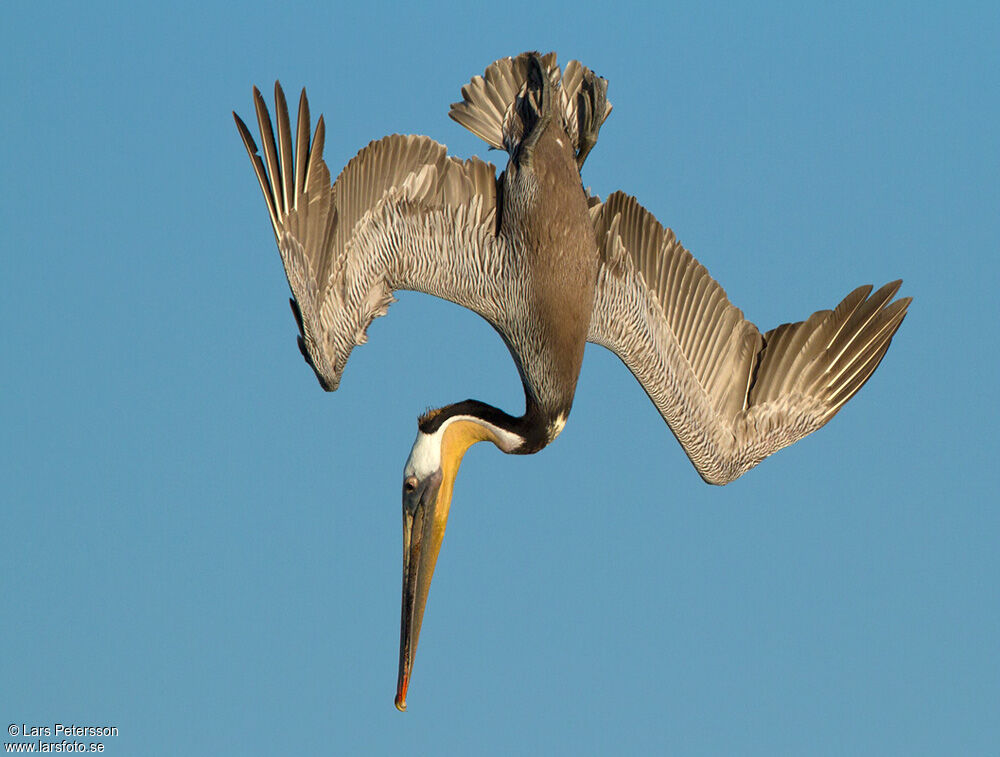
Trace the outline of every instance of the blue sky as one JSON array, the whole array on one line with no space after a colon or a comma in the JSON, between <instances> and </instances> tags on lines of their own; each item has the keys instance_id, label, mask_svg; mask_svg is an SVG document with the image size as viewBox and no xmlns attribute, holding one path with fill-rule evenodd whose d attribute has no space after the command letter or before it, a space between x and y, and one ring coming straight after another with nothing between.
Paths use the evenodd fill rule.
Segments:
<instances>
[{"instance_id":1,"label":"blue sky","mask_svg":"<svg viewBox=\"0 0 1000 757\"><path fill-rule=\"evenodd\" d=\"M996 456L1000 174L1000 13L990 4L767 5L753 10L701 4L667 6L506 3L501 6L304 3L227 5L183 2L155 8L99 4L8 3L0 29L3 380L0 401L2 507L0 713L4 723L116 725L107 754L437 753L994 754L1000 741L1000 513ZM857 285L901 278L914 303L883 364L863 391L826 427L723 489L704 485L633 378L611 353L589 346L572 415L560 440L537 456L513 459L481 445L465 458L432 591L405 716L393 710L401 576L399 477L421 410L472 396L519 413L522 390L506 350L486 323L452 305L406 292L352 358L339 392L326 396L298 354L286 287L261 197L229 112L251 115L250 85L308 87L313 113L327 115L326 159L335 173L367 141L394 132L430 134L457 155L502 160L445 115L462 84L496 58L528 49L555 50L605 75L614 109L586 166L584 181L603 197L620 188L634 194L700 258L745 314L764 329L832 305Z\"/></svg>"}]
</instances>

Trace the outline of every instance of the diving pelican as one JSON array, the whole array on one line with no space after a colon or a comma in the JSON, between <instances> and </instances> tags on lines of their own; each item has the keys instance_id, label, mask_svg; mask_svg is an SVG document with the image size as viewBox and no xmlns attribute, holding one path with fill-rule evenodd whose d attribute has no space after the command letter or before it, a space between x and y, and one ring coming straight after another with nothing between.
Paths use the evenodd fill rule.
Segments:
<instances>
[{"instance_id":1,"label":"diving pelican","mask_svg":"<svg viewBox=\"0 0 1000 757\"><path fill-rule=\"evenodd\" d=\"M557 438L569 414L587 341L614 351L639 381L705 482L722 485L735 479L771 454L821 427L862 387L880 362L904 316L911 298L893 299L902 282L856 288L835 307L763 334L735 307L701 264L635 198L617 191L602 202L583 189L580 171L610 110L606 82L574 59L560 72L554 54L527 53L496 61L462 88L463 101L452 105L450 117L508 155L507 168L497 177L494 166L475 158L462 161L448 156L445 147L424 136L387 136L364 147L333 181L322 156L325 132L322 116L312 134L305 90L301 93L294 146L285 96L275 83L277 138L260 91L253 92L264 157L243 121L233 114L262 189L290 288L300 350L326 391L337 389L352 348L365 342L368 324L386 312L396 289L424 292L467 307L487 320L505 342L520 373L526 409L519 418L477 400L461 401L423 414L402 476L403 568L401 630L396 707L404 710L421 623L461 460L470 445L487 440L507 454L534 454Z\"/></svg>"}]
</instances>

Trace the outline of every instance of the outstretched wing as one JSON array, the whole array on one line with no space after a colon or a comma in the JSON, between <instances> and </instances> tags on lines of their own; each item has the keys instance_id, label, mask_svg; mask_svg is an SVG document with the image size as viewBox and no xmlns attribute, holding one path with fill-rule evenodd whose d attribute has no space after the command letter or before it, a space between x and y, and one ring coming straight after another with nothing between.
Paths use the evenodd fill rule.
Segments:
<instances>
[{"instance_id":1,"label":"outstretched wing","mask_svg":"<svg viewBox=\"0 0 1000 757\"><path fill-rule=\"evenodd\" d=\"M508 149L505 133L514 144L519 141L523 126L514 111L515 102L524 92L533 56L537 56L547 73L558 98L556 109L576 151L578 166L582 167L584 160L596 141L601 126L610 114L612 107L606 98L607 82L578 61L570 60L564 72L560 72L554 51L543 55L528 53L499 59L486 68L482 76L475 76L461 89L463 101L452 105L448 116L497 149Z\"/></svg>"},{"instance_id":2,"label":"outstretched wing","mask_svg":"<svg viewBox=\"0 0 1000 757\"><path fill-rule=\"evenodd\" d=\"M613 350L637 378L678 439L701 476L709 483L725 484L743 474L767 456L821 427L859 390L879 364L903 318L911 298L892 300L902 282L891 282L871 295L872 286L858 287L833 310L823 310L798 323L782 325L762 335L729 300L704 267L633 198L618 191L592 210L601 261L589 340Z\"/></svg>"},{"instance_id":3,"label":"outstretched wing","mask_svg":"<svg viewBox=\"0 0 1000 757\"><path fill-rule=\"evenodd\" d=\"M244 121L233 115L260 182L292 293L292 305L300 331L299 346L325 390L336 390L353 346L366 342L366 329L373 319L386 313L394 290L405 289L429 293L470 308L495 324L499 312L497 284L504 263L503 244L495 235L497 204L495 167L474 158L463 162L448 156L445 148L427 137L393 135L371 143L351 160L331 187L330 173L322 157L325 127L321 116L311 143L309 109L304 89L300 98L296 139L293 146L286 102L280 84L275 84L277 140L263 99L255 87L254 98L263 146L263 159Z\"/></svg>"}]
</instances>

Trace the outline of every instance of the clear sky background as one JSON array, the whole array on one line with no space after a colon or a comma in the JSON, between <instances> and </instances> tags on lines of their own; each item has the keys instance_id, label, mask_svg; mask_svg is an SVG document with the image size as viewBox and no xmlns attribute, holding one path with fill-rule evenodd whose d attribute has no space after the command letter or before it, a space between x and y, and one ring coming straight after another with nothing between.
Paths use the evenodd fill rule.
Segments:
<instances>
[{"instance_id":1,"label":"clear sky background","mask_svg":"<svg viewBox=\"0 0 1000 757\"><path fill-rule=\"evenodd\" d=\"M994 4L859 3L830 7L549 3L256 3L241 9L211 2L156 4L7 2L0 14L0 313L2 317L0 717L3 723L116 725L108 755L629 753L798 755L995 754L1000 746L1000 512L996 434L1000 209L1000 13ZM314 115L327 115L326 158L334 173L368 141L393 132L430 134L457 155L504 159L446 117L463 84L496 58L529 49L556 50L607 77L613 110L583 176L599 196L624 188L674 231L763 330L835 304L856 285L902 278L912 309L875 377L828 426L723 489L704 485L630 373L606 350L588 347L572 416L557 443L533 458L506 457L484 444L470 451L460 474L404 716L394 711L401 561L399 480L421 410L472 396L518 413L524 401L512 360L487 323L453 305L405 292L352 357L339 392L325 395L298 353L284 278L260 192L229 112L252 116L250 85L308 88Z\"/></svg>"}]
</instances>

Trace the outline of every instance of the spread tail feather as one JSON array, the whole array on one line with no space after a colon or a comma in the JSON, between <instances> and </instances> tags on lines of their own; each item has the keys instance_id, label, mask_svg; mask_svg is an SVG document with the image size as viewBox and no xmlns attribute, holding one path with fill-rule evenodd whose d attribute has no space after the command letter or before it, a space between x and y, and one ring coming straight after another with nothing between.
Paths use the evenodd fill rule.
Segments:
<instances>
[{"instance_id":1,"label":"spread tail feather","mask_svg":"<svg viewBox=\"0 0 1000 757\"><path fill-rule=\"evenodd\" d=\"M553 106L575 149L577 162L580 168L597 140L599 129L610 113L613 106L607 101L607 82L575 60L569 61L564 72L560 72L555 53L541 54L528 52L498 60L488 66L483 75L474 77L462 89L463 102L452 104L449 116L497 149L504 149L513 154L525 133L530 133L533 122L526 124L522 111L538 111L539 104L532 95L538 88L528 86L536 58L547 73L552 86Z\"/></svg>"}]
</instances>

